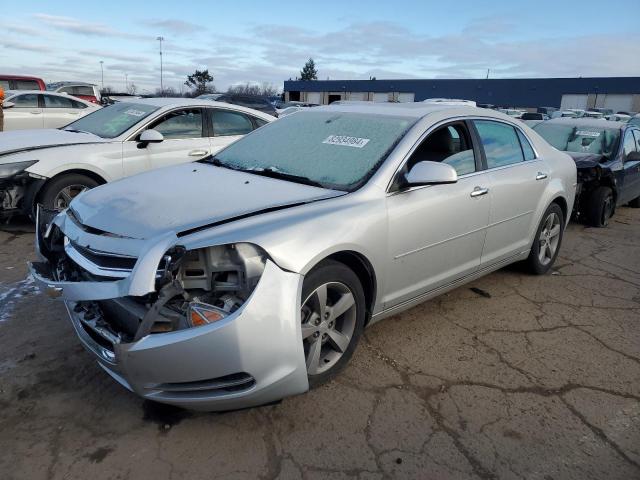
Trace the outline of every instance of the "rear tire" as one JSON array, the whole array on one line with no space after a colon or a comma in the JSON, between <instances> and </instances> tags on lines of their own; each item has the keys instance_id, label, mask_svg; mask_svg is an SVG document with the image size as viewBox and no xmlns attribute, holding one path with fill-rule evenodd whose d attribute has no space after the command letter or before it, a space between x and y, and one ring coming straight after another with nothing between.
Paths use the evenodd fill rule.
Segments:
<instances>
[{"instance_id":1,"label":"rear tire","mask_svg":"<svg viewBox=\"0 0 640 480\"><path fill-rule=\"evenodd\" d=\"M553 202L545 212L537 229L529 255L526 261L527 270L531 273L537 275L542 275L548 272L554 264L559 252L563 236L565 223L564 215L559 205Z\"/></svg>"},{"instance_id":2,"label":"rear tire","mask_svg":"<svg viewBox=\"0 0 640 480\"><path fill-rule=\"evenodd\" d=\"M81 192L95 187L99 185L97 181L85 175L79 174L64 174L51 180L44 186L40 195L40 202L46 209L62 210L68 207L70 202Z\"/></svg>"},{"instance_id":3,"label":"rear tire","mask_svg":"<svg viewBox=\"0 0 640 480\"><path fill-rule=\"evenodd\" d=\"M601 228L607 226L614 210L614 202L612 189L610 187L600 186L591 192L585 204L585 213L587 224L591 226Z\"/></svg>"},{"instance_id":4,"label":"rear tire","mask_svg":"<svg viewBox=\"0 0 640 480\"><path fill-rule=\"evenodd\" d=\"M310 388L316 387L330 380L347 364L355 350L364 328L366 303L363 288L356 274L344 264L328 259L313 269L304 279L301 302L302 336L308 379Z\"/></svg>"}]
</instances>

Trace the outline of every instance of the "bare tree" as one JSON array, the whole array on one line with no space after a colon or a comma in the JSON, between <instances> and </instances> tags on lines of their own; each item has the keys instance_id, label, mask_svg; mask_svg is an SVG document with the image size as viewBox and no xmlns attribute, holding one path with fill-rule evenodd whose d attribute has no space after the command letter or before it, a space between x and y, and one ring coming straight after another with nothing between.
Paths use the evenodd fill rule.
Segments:
<instances>
[{"instance_id":1,"label":"bare tree","mask_svg":"<svg viewBox=\"0 0 640 480\"><path fill-rule=\"evenodd\" d=\"M131 95L135 95L137 92L137 86L132 82L130 82L127 86L127 93L129 93Z\"/></svg>"},{"instance_id":2,"label":"bare tree","mask_svg":"<svg viewBox=\"0 0 640 480\"><path fill-rule=\"evenodd\" d=\"M156 89L155 94L156 97L181 97L180 93L176 91L176 89L170 86L166 87L163 88L165 89L159 89L161 88Z\"/></svg>"},{"instance_id":3,"label":"bare tree","mask_svg":"<svg viewBox=\"0 0 640 480\"><path fill-rule=\"evenodd\" d=\"M230 86L227 91L228 93L237 94L257 95L264 96L272 96L277 94L278 88L266 82L260 84L248 82L244 84L238 84Z\"/></svg>"}]
</instances>

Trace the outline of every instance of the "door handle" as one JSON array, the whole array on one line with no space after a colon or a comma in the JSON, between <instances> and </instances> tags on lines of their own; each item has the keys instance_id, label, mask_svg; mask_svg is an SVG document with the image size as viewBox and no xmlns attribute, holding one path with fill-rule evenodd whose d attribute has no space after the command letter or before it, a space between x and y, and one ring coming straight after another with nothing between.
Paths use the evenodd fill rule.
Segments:
<instances>
[{"instance_id":1,"label":"door handle","mask_svg":"<svg viewBox=\"0 0 640 480\"><path fill-rule=\"evenodd\" d=\"M478 197L486 194L490 191L488 190L490 189L477 186L476 186L472 192L471 191L470 196L473 198Z\"/></svg>"},{"instance_id":2,"label":"door handle","mask_svg":"<svg viewBox=\"0 0 640 480\"><path fill-rule=\"evenodd\" d=\"M31 111L30 113L36 115L38 115L42 112L36 111Z\"/></svg>"},{"instance_id":3,"label":"door handle","mask_svg":"<svg viewBox=\"0 0 640 480\"><path fill-rule=\"evenodd\" d=\"M542 180L547 178L548 176L547 174L542 172L538 172L536 176L536 180Z\"/></svg>"},{"instance_id":4,"label":"door handle","mask_svg":"<svg viewBox=\"0 0 640 480\"><path fill-rule=\"evenodd\" d=\"M188 153L189 156L203 156L207 154L209 152L206 150L193 150Z\"/></svg>"}]
</instances>

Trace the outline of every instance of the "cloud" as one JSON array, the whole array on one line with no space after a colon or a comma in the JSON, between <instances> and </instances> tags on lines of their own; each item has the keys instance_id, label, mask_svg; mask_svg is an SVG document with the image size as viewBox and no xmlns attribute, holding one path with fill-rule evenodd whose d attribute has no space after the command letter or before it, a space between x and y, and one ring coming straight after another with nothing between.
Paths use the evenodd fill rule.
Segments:
<instances>
[{"instance_id":1,"label":"cloud","mask_svg":"<svg viewBox=\"0 0 640 480\"><path fill-rule=\"evenodd\" d=\"M123 62L144 62L149 61L149 57L145 57L141 56L118 53L114 52L110 52L103 50L81 50L77 53L95 58L98 61L104 59L116 60Z\"/></svg>"},{"instance_id":2,"label":"cloud","mask_svg":"<svg viewBox=\"0 0 640 480\"><path fill-rule=\"evenodd\" d=\"M51 51L51 48L46 46L20 42L0 39L0 44L5 48L17 50L27 51L34 52L47 52Z\"/></svg>"},{"instance_id":3,"label":"cloud","mask_svg":"<svg viewBox=\"0 0 640 480\"><path fill-rule=\"evenodd\" d=\"M165 20L152 20L143 22L148 26L156 28L163 32L170 32L177 35L197 33L205 29L205 27L190 22L174 19L167 19Z\"/></svg>"},{"instance_id":4,"label":"cloud","mask_svg":"<svg viewBox=\"0 0 640 480\"><path fill-rule=\"evenodd\" d=\"M41 35L41 31L37 29L31 27L27 27L22 25L10 24L2 23L4 24L0 24L0 31L6 32L10 32L25 35L31 36L32 37Z\"/></svg>"},{"instance_id":5,"label":"cloud","mask_svg":"<svg viewBox=\"0 0 640 480\"><path fill-rule=\"evenodd\" d=\"M141 39L148 40L152 38L150 35L142 35L125 32L114 29L103 24L89 22L69 17L38 13L33 15L33 17L53 28L74 34L78 34L88 36L111 37L118 37L132 39Z\"/></svg>"}]
</instances>

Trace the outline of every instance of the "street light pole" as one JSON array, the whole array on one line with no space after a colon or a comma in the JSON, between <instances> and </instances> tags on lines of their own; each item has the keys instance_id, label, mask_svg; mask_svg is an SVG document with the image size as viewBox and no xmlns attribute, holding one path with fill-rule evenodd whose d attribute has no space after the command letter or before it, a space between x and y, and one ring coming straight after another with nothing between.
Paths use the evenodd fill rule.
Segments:
<instances>
[{"instance_id":1,"label":"street light pole","mask_svg":"<svg viewBox=\"0 0 640 480\"><path fill-rule=\"evenodd\" d=\"M125 92L128 92L128 75L129 74L125 73Z\"/></svg>"},{"instance_id":2,"label":"street light pole","mask_svg":"<svg viewBox=\"0 0 640 480\"><path fill-rule=\"evenodd\" d=\"M162 42L164 39L164 37L158 35L157 39L159 42L160 67L160 82L161 86L160 90L162 95L164 94L163 83L163 65L162 46Z\"/></svg>"},{"instance_id":3,"label":"street light pole","mask_svg":"<svg viewBox=\"0 0 640 480\"><path fill-rule=\"evenodd\" d=\"M104 89L104 80L103 67L103 63L105 63L101 60L100 59L101 73L101 87L103 91Z\"/></svg>"}]
</instances>

